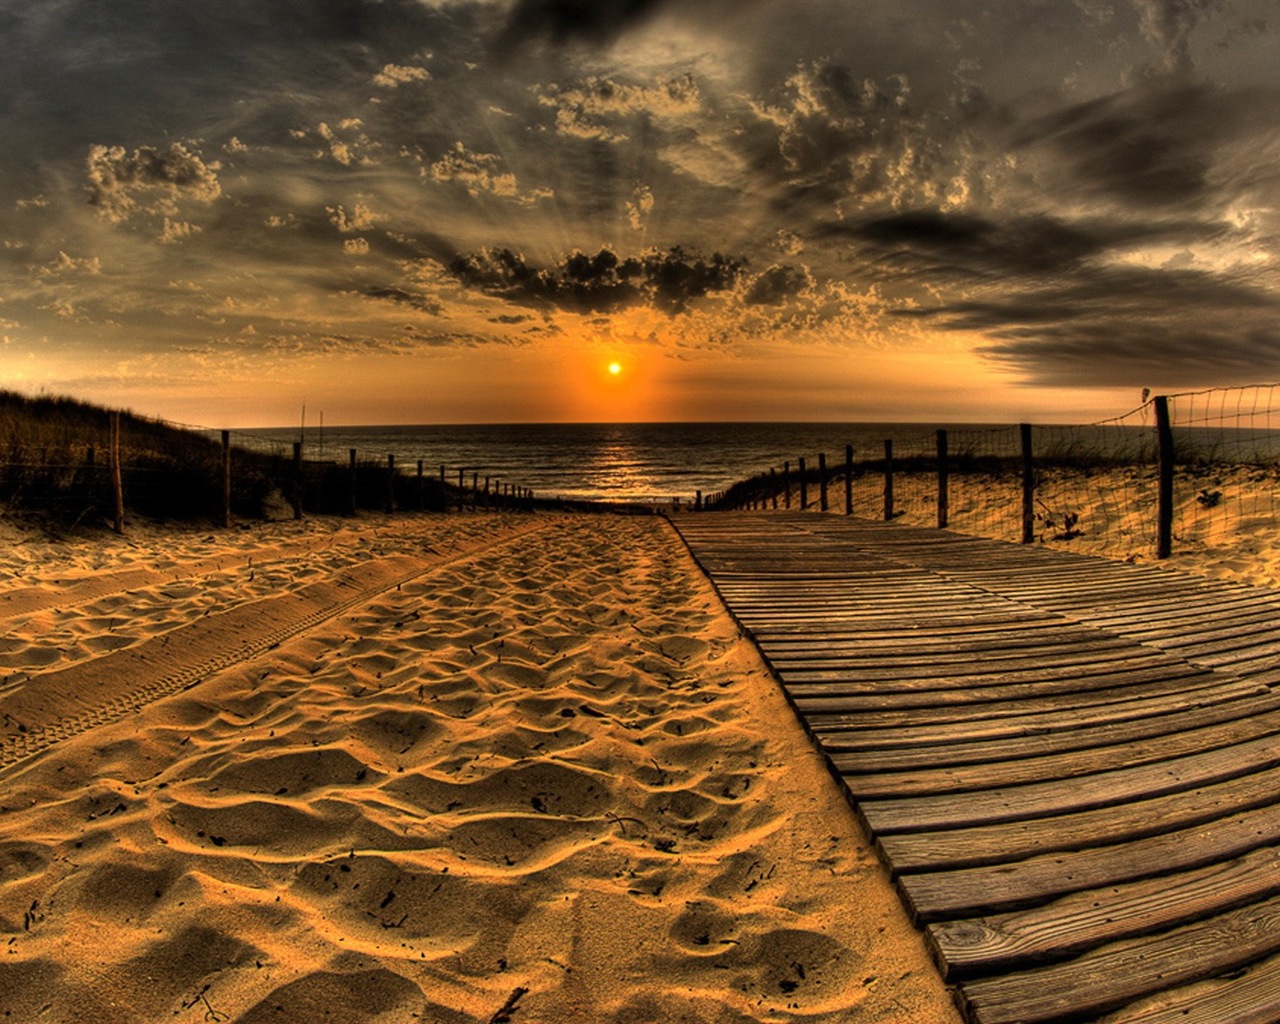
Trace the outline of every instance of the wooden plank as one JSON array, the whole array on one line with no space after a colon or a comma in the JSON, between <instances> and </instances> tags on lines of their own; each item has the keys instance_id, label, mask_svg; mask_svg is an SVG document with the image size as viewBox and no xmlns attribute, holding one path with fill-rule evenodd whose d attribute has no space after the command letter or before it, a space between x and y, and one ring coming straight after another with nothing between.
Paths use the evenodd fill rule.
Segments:
<instances>
[{"instance_id":1,"label":"wooden plank","mask_svg":"<svg viewBox=\"0 0 1280 1024\"><path fill-rule=\"evenodd\" d=\"M973 686L921 692L909 690L886 693L845 693L845 684L816 684L792 695L793 705L806 715L839 715L865 728L962 722L1118 705L1160 694L1192 692L1212 685L1215 676L1174 665L1157 669L1167 678L1153 679L1151 672L1121 672L1107 677L1087 677L1088 685L1056 686L1053 681L1042 684L1018 683L1001 686L999 674L990 678L972 677Z\"/></svg>"},{"instance_id":2,"label":"wooden plank","mask_svg":"<svg viewBox=\"0 0 1280 1024\"><path fill-rule=\"evenodd\" d=\"M1270 693L1268 688L1231 681L1154 697L1138 697L1130 701L1041 713L1028 714L1013 706L1004 709L1007 715L997 715L998 706L983 705L984 713L964 716L964 708L936 713L937 722L924 722L925 715L914 713L909 718L900 713L839 713L805 714L805 721L824 746L833 750L867 750L937 744L952 744L1033 735L1051 731L1073 731L1101 724L1120 722ZM1197 678L1213 680L1213 674L1205 673Z\"/></svg>"},{"instance_id":3,"label":"wooden plank","mask_svg":"<svg viewBox=\"0 0 1280 1024\"><path fill-rule=\"evenodd\" d=\"M1186 986L1158 993L1124 1008L1108 1017L1108 1024L1255 1024L1280 1020L1280 957L1272 957L1241 970Z\"/></svg>"},{"instance_id":4,"label":"wooden plank","mask_svg":"<svg viewBox=\"0 0 1280 1024\"><path fill-rule=\"evenodd\" d=\"M1273 734L1222 748L1071 778L1052 777L1045 781L959 793L862 801L859 806L864 819L879 836L1007 822L1068 814L1208 786L1280 766L1280 736Z\"/></svg>"},{"instance_id":5,"label":"wooden plank","mask_svg":"<svg viewBox=\"0 0 1280 1024\"><path fill-rule=\"evenodd\" d=\"M985 1024L1036 1024L1040 1022L1087 1019L1117 1008L1154 991L1247 967L1254 961L1280 952L1280 898L1272 898L1153 936L1116 943L1063 964L970 982L961 991L965 1006Z\"/></svg>"},{"instance_id":6,"label":"wooden plank","mask_svg":"<svg viewBox=\"0 0 1280 1024\"><path fill-rule=\"evenodd\" d=\"M1039 907L997 915L930 924L926 935L948 982L1068 959L1109 942L1152 933L1280 895L1280 848L1268 847L1250 852L1239 859L1109 887L1075 893Z\"/></svg>"},{"instance_id":7,"label":"wooden plank","mask_svg":"<svg viewBox=\"0 0 1280 1024\"><path fill-rule=\"evenodd\" d=\"M1280 734L1280 707L1272 710L1201 728L1142 737L1131 741L1105 745L1098 742L1099 737L1068 734L1086 745L1076 749L1034 757L1009 750L1009 743L999 745L1006 759L959 765L942 763L933 749L921 758L922 767L912 771L885 771L863 774L845 769L850 755L835 754L832 759L850 792L859 800L974 791L993 787L1038 782L1047 779L1074 779L1110 769L1153 763L1191 753L1220 749L1263 736Z\"/></svg>"},{"instance_id":8,"label":"wooden plank","mask_svg":"<svg viewBox=\"0 0 1280 1024\"><path fill-rule=\"evenodd\" d=\"M1270 804L1205 824L1179 829L1137 841L1066 852L1043 853L1005 864L898 876L897 883L915 919L924 922L1002 912L1042 904L1055 897L1196 868L1242 857L1257 849L1280 844L1280 805Z\"/></svg>"},{"instance_id":9,"label":"wooden plank","mask_svg":"<svg viewBox=\"0 0 1280 1024\"><path fill-rule=\"evenodd\" d=\"M876 836L877 841L897 871L937 870L1008 862L1051 851L1068 851L1135 840L1204 823L1273 802L1280 791L1280 769L1274 768L1195 789L1052 817L930 832Z\"/></svg>"}]
</instances>

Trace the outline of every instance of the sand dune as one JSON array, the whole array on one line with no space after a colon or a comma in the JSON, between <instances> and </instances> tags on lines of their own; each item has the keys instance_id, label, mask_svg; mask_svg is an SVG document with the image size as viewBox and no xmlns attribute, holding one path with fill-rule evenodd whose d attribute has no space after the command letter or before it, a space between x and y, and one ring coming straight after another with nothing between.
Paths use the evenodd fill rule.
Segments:
<instances>
[{"instance_id":1,"label":"sand dune","mask_svg":"<svg viewBox=\"0 0 1280 1024\"><path fill-rule=\"evenodd\" d=\"M6 756L0 818L0 1012L18 1020L441 1021L628 1021L955 1021L955 1011L857 825L761 663L663 521L564 516L401 517L338 527L310 522L221 535L136 537L130 546L55 553L44 568L7 556L0 698Z\"/></svg>"}]
</instances>

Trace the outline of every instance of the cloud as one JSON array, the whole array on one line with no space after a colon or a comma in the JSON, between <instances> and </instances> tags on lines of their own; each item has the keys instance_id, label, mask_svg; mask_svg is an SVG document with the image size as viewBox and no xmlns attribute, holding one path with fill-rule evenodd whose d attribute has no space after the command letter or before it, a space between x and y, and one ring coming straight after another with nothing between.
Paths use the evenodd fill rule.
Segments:
<instances>
[{"instance_id":1,"label":"cloud","mask_svg":"<svg viewBox=\"0 0 1280 1024\"><path fill-rule=\"evenodd\" d=\"M673 118L697 112L700 108L699 89L692 75L687 74L664 80L652 86L625 84L609 78L592 77L572 86L549 85L538 89L539 102L556 110L556 129L561 134L616 143L624 141L629 137L613 125L618 121L630 119L642 114L658 118Z\"/></svg>"},{"instance_id":2,"label":"cloud","mask_svg":"<svg viewBox=\"0 0 1280 1024\"><path fill-rule=\"evenodd\" d=\"M688 253L678 246L665 250L650 249L639 255L623 259L607 247L594 254L575 252L561 260L553 269L531 266L520 253L501 248L456 257L447 269L462 284L517 303L552 306L579 312L606 312L637 304L649 304L669 314L680 314L698 299L733 288L744 270L746 261L717 254L707 257Z\"/></svg>"},{"instance_id":3,"label":"cloud","mask_svg":"<svg viewBox=\"0 0 1280 1024\"><path fill-rule=\"evenodd\" d=\"M1188 75L1193 68L1189 45L1190 35L1204 16L1223 10L1223 0L1132 0L1140 15L1141 32L1162 52L1164 72Z\"/></svg>"},{"instance_id":4,"label":"cloud","mask_svg":"<svg viewBox=\"0 0 1280 1024\"><path fill-rule=\"evenodd\" d=\"M367 255L370 251L370 246L368 242L364 237L349 239L344 240L342 247L345 254L351 256L358 256Z\"/></svg>"},{"instance_id":5,"label":"cloud","mask_svg":"<svg viewBox=\"0 0 1280 1024\"><path fill-rule=\"evenodd\" d=\"M409 66L390 63L384 65L381 71L374 76L373 83L381 88L393 89L406 84L429 81L432 76L428 70L419 66Z\"/></svg>"},{"instance_id":6,"label":"cloud","mask_svg":"<svg viewBox=\"0 0 1280 1024\"><path fill-rule=\"evenodd\" d=\"M750 306L779 306L792 300L812 286L812 279L806 271L789 265L773 265L755 277L743 296L743 303Z\"/></svg>"},{"instance_id":7,"label":"cloud","mask_svg":"<svg viewBox=\"0 0 1280 1024\"><path fill-rule=\"evenodd\" d=\"M904 278L909 276L937 284L977 278L998 278L1070 272L1091 258L1100 257L1117 248L1173 236L1181 239L1200 229L1192 225L1136 225L1108 221L1070 223L1045 215L1012 216L999 220L933 210L917 210L850 224L830 223L818 227L813 234L820 239L846 239L859 243L859 254L869 258L886 272Z\"/></svg>"},{"instance_id":8,"label":"cloud","mask_svg":"<svg viewBox=\"0 0 1280 1024\"><path fill-rule=\"evenodd\" d=\"M159 240L164 244L173 244L188 239L194 234L200 233L201 228L186 221L177 221L165 216Z\"/></svg>"},{"instance_id":9,"label":"cloud","mask_svg":"<svg viewBox=\"0 0 1280 1024\"><path fill-rule=\"evenodd\" d=\"M963 209L982 194L992 179L976 127L1000 117L977 87L958 83L951 94L924 106L917 106L907 74L892 74L879 81L857 76L847 67L827 60L801 61L772 101L755 101L751 107L757 118L774 129L772 153L761 153L757 165L785 186L784 206L800 200L820 203L843 210L892 209L924 205Z\"/></svg>"},{"instance_id":10,"label":"cloud","mask_svg":"<svg viewBox=\"0 0 1280 1024\"><path fill-rule=\"evenodd\" d=\"M328 158L345 167L372 167L378 163L372 154L380 147L364 131L364 122L359 118L345 118L333 126L324 121L317 124L314 133L325 144L313 154L317 160ZM307 129L296 129L291 134L298 139L306 139L313 133Z\"/></svg>"},{"instance_id":11,"label":"cloud","mask_svg":"<svg viewBox=\"0 0 1280 1024\"><path fill-rule=\"evenodd\" d=\"M485 193L514 200L527 205L555 194L550 189L536 189L525 193L520 190L515 174L503 168L501 158L495 154L471 152L459 141L438 160L431 164L427 172L432 180L440 183L455 182L461 184L473 197Z\"/></svg>"},{"instance_id":12,"label":"cloud","mask_svg":"<svg viewBox=\"0 0 1280 1024\"><path fill-rule=\"evenodd\" d=\"M444 312L444 308L441 303L422 295L413 293L405 289L392 286L379 286L370 288L363 292L367 297L408 306L416 310L435 316L441 316Z\"/></svg>"},{"instance_id":13,"label":"cloud","mask_svg":"<svg viewBox=\"0 0 1280 1024\"><path fill-rule=\"evenodd\" d=\"M1275 375L1280 369L1280 332L1274 327L1280 314L1280 298L1247 280L1183 269L1153 269L1112 265L1087 268L1072 276L992 292L988 297L952 302L903 314L943 329L974 332L991 340L979 347L980 353L1017 370L1033 383L1061 386L1209 385Z\"/></svg>"},{"instance_id":14,"label":"cloud","mask_svg":"<svg viewBox=\"0 0 1280 1024\"><path fill-rule=\"evenodd\" d=\"M352 233L369 230L374 227L379 217L366 205L358 202L349 216L342 205L325 208L331 222L341 233Z\"/></svg>"},{"instance_id":15,"label":"cloud","mask_svg":"<svg viewBox=\"0 0 1280 1024\"><path fill-rule=\"evenodd\" d=\"M633 199L626 204L629 223L632 229L638 232L643 231L647 225L649 217L655 205L655 200L651 189L644 185L637 185L633 192Z\"/></svg>"},{"instance_id":16,"label":"cloud","mask_svg":"<svg viewBox=\"0 0 1280 1024\"><path fill-rule=\"evenodd\" d=\"M121 146L91 145L86 163L91 203L105 219L119 225L138 213L172 216L177 214L181 201L211 203L223 193L217 176L220 165L216 162L206 163L197 152L182 143L174 142L162 150L147 146L140 147L129 153Z\"/></svg>"},{"instance_id":17,"label":"cloud","mask_svg":"<svg viewBox=\"0 0 1280 1024\"><path fill-rule=\"evenodd\" d=\"M670 5L671 0L516 0L500 39L500 46L506 48L533 40L549 42L557 46L578 42L598 45L610 43L626 31L645 22L662 8Z\"/></svg>"},{"instance_id":18,"label":"cloud","mask_svg":"<svg viewBox=\"0 0 1280 1024\"><path fill-rule=\"evenodd\" d=\"M90 275L97 275L101 273L101 265L99 257L74 258L63 251L59 251L56 258L49 263L36 269L40 277L56 277L71 273L82 273Z\"/></svg>"},{"instance_id":19,"label":"cloud","mask_svg":"<svg viewBox=\"0 0 1280 1024\"><path fill-rule=\"evenodd\" d=\"M1017 134L1013 145L1028 156L1046 155L1043 171L1045 187L1150 209L1198 204L1212 197L1211 171L1220 147L1243 132L1251 132L1248 113L1250 96L1221 94L1208 85L1161 79L1065 109L1026 124Z\"/></svg>"}]
</instances>

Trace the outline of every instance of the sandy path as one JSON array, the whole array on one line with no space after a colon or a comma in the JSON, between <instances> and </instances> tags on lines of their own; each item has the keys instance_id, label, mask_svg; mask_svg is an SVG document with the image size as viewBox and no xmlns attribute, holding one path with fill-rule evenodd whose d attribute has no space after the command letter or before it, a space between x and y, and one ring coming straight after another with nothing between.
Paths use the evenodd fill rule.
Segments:
<instances>
[{"instance_id":1,"label":"sandy path","mask_svg":"<svg viewBox=\"0 0 1280 1024\"><path fill-rule=\"evenodd\" d=\"M856 823L751 646L745 642L666 524L656 519L537 517L537 533L497 547L473 533L475 548L342 610L305 632L116 723L71 736L0 775L0 1015L40 1021L491 1021L506 1004L513 1022L956 1021L950 1002ZM406 548L448 527L405 516L381 559L412 559ZM135 647L169 634L140 627Z\"/></svg>"}]
</instances>

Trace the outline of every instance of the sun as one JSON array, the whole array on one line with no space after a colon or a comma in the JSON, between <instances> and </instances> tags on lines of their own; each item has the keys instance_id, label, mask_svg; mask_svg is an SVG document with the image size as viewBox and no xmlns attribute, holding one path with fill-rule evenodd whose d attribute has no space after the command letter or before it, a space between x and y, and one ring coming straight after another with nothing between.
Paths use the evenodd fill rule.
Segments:
<instances>
[{"instance_id":1,"label":"sun","mask_svg":"<svg viewBox=\"0 0 1280 1024\"><path fill-rule=\"evenodd\" d=\"M612 376L617 376L621 374L622 368L621 364L615 361L608 364L607 371Z\"/></svg>"}]
</instances>

